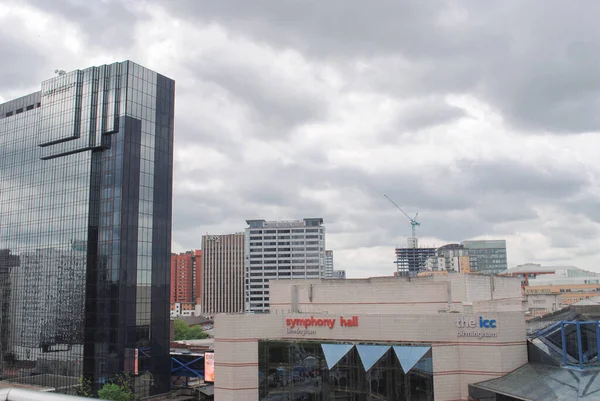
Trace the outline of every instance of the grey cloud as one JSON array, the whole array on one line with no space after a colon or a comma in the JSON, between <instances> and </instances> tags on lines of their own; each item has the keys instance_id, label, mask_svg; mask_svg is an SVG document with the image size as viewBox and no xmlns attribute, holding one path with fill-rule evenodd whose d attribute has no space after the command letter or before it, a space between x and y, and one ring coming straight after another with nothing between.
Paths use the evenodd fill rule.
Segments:
<instances>
[{"instance_id":1,"label":"grey cloud","mask_svg":"<svg viewBox=\"0 0 600 401\"><path fill-rule=\"evenodd\" d=\"M227 64L214 60L210 63L192 61L190 67L205 81L213 83L228 91L233 97L238 99L256 112L254 120L257 125L266 127L257 132L257 136L274 138L283 136L296 126L326 117L328 105L320 94L310 92L305 88L288 83L278 81L278 77L274 77L264 71L257 70L246 64L237 65Z\"/></svg>"},{"instance_id":2,"label":"grey cloud","mask_svg":"<svg viewBox=\"0 0 600 401\"><path fill-rule=\"evenodd\" d=\"M352 232L352 228L378 227L381 231L364 239L370 244L411 231L409 223L381 194L386 193L412 215L418 211L422 225L419 229L420 235L458 240L493 233L495 224L536 219L538 214L531 207L539 201L551 201L555 198L573 196L586 182L559 170L549 176L526 165L514 164L508 167L503 160L456 172L442 167L431 169L425 173L413 170L401 171L395 174L368 173L357 168L334 168L323 165L303 165L287 166L274 164L262 167L250 166L240 169L233 165L223 169L219 175L225 179L230 190L190 195L183 192L176 194L176 205L196 205L194 208L183 206L180 224L184 227L200 224L216 224L220 218L239 218L241 228L246 218L284 218L273 214L273 210L286 211L289 216L320 215L332 224L331 233L338 233L338 223L345 233ZM342 195L344 204L336 204L327 199L320 201L303 198L301 190L333 189ZM352 198L353 194L361 194L366 202ZM187 214L198 212L197 219Z\"/></svg>"},{"instance_id":3,"label":"grey cloud","mask_svg":"<svg viewBox=\"0 0 600 401\"><path fill-rule=\"evenodd\" d=\"M531 201L543 198L550 200L556 200L575 195L587 185L589 185L589 181L582 171L566 171L559 166L551 166L545 167L538 164L529 164L521 163L506 159L488 163L483 162L479 163L465 162L459 164L460 168L464 175L465 182L471 195L488 192L497 193L508 193L519 196L524 196L523 201Z\"/></svg>"},{"instance_id":4,"label":"grey cloud","mask_svg":"<svg viewBox=\"0 0 600 401\"><path fill-rule=\"evenodd\" d=\"M134 13L127 5L132 6L137 3L132 2L73 0L25 0L36 8L60 17L77 24L81 28L81 32L91 42L95 45L111 49L122 49L131 46L134 42L135 23L145 17L144 13L138 10Z\"/></svg>"},{"instance_id":5,"label":"grey cloud","mask_svg":"<svg viewBox=\"0 0 600 401\"><path fill-rule=\"evenodd\" d=\"M185 18L222 24L233 32L282 48L294 48L314 58L337 63L341 68L360 62L367 65L363 73L356 72L353 81L380 90L392 91L400 97L411 93L472 93L498 109L509 124L524 130L568 133L600 130L600 118L595 111L600 105L600 79L597 73L600 66L600 42L594 39L600 36L600 28L595 17L600 11L600 4L592 0L579 2L577 7L555 0L524 3L512 0L497 3L465 2L399 2L390 0L373 3L358 0L321 2L267 1L247 2L243 0L225 2L215 1L196 2L189 0L180 2L172 11Z\"/></svg>"},{"instance_id":6,"label":"grey cloud","mask_svg":"<svg viewBox=\"0 0 600 401\"><path fill-rule=\"evenodd\" d=\"M454 106L439 102L433 102L429 100L419 104L413 105L405 111L401 117L401 124L409 131L421 129L452 122L452 121L465 116L464 110Z\"/></svg>"},{"instance_id":7,"label":"grey cloud","mask_svg":"<svg viewBox=\"0 0 600 401\"><path fill-rule=\"evenodd\" d=\"M403 106L388 128L384 128L378 136L385 141L397 142L413 136L415 132L425 129L451 123L454 121L467 116L464 110L458 107L448 104L442 97L427 97L412 99Z\"/></svg>"},{"instance_id":8,"label":"grey cloud","mask_svg":"<svg viewBox=\"0 0 600 401\"><path fill-rule=\"evenodd\" d=\"M591 194L584 194L581 196L577 197L563 201L561 206L565 207L568 210L575 214L579 214L592 221L596 223L600 223L600 196L595 195Z\"/></svg>"},{"instance_id":9,"label":"grey cloud","mask_svg":"<svg viewBox=\"0 0 600 401\"><path fill-rule=\"evenodd\" d=\"M7 89L16 89L19 87L27 87L32 84L38 84L44 78L39 66L47 64L47 57L33 47L25 43L20 43L16 46L16 38L7 36L0 34L0 54L2 54L2 61L0 64L0 94Z\"/></svg>"},{"instance_id":10,"label":"grey cloud","mask_svg":"<svg viewBox=\"0 0 600 401\"><path fill-rule=\"evenodd\" d=\"M505 236L524 226L528 232L542 232L559 252L575 257L599 251L592 246L582 249L571 246L568 236L581 240L597 235L584 221L582 227L546 228L537 213L539 205L553 204L566 211L580 211L594 221L600 221L596 197L580 195L591 185L586 167L553 159L549 153L544 162L529 160L514 163L499 145L497 159L475 163L452 155L458 162L447 162L445 158L416 166L411 163L392 173L354 167L336 167L326 158L332 149L329 141L312 149L289 152L293 164L265 157L260 163L244 159L250 142L293 146L291 142L296 127L329 119L331 101L371 94L389 96L404 106L388 131L373 132L373 141L400 147L404 139L413 140L418 131L468 117L464 111L444 102L448 94L468 94L486 103L502 116L509 128L556 133L582 132L600 128L596 111L600 90L598 80L599 28L594 20L600 5L585 1L575 7L552 1L525 4L511 0L492 4L478 1L433 3L417 2L338 0L318 2L232 0L225 2L180 0L173 2L147 0L165 8L165 18L187 18L195 24L217 23L223 26L230 38L244 38L230 47L233 52L239 45L248 56L247 41L276 52L297 51L310 67L328 67L340 78L333 88L324 83L322 93L316 78L305 85L305 76L289 70L290 81L278 81L274 72L233 56L196 58L192 50L171 60L187 75L178 77L176 146L180 149L193 144L202 159L204 149L215 150L226 156L222 163L193 170L176 162L173 225L175 242L189 249L200 245L198 234L207 230L243 230L247 218L280 219L322 215L338 248L390 247L389 273L393 270L393 245L400 245L410 232L410 223L381 195L387 193L410 214L420 212L419 236L454 241L485 235ZM140 16L128 10L141 2L29 1L34 5L79 24L86 39L107 50L135 46L133 33ZM215 177L225 185L218 188L187 188L184 182L208 182ZM309 197L302 194L328 189L334 196ZM26 49L21 61L27 64L37 49ZM16 73L21 63L0 65ZM545 250L536 250L526 256L534 259ZM198 98L214 107L203 110ZM531 138L541 142L557 138ZM227 91L227 100L216 97Z\"/></svg>"}]
</instances>

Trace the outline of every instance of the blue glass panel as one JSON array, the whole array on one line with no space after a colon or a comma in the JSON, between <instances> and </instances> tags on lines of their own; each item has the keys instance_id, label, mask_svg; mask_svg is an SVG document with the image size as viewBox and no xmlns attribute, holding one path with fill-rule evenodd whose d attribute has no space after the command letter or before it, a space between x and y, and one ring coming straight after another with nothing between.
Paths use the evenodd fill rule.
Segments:
<instances>
[{"instance_id":1,"label":"blue glass panel","mask_svg":"<svg viewBox=\"0 0 600 401\"><path fill-rule=\"evenodd\" d=\"M390 346L372 345L357 345L356 347L358 351L365 370L366 371L370 370L373 366L390 348Z\"/></svg>"},{"instance_id":2,"label":"blue glass panel","mask_svg":"<svg viewBox=\"0 0 600 401\"><path fill-rule=\"evenodd\" d=\"M339 361L341 359L352 349L353 345L351 344L321 344L322 349L325 356L326 362L327 360L328 369L332 369Z\"/></svg>"},{"instance_id":3,"label":"blue glass panel","mask_svg":"<svg viewBox=\"0 0 600 401\"><path fill-rule=\"evenodd\" d=\"M417 362L414 366L414 369L429 373L433 373L432 360L432 358L423 358Z\"/></svg>"},{"instance_id":4,"label":"blue glass panel","mask_svg":"<svg viewBox=\"0 0 600 401\"><path fill-rule=\"evenodd\" d=\"M426 346L394 346L393 348L400 363L404 372L408 373L415 365L425 354L430 348Z\"/></svg>"}]
</instances>

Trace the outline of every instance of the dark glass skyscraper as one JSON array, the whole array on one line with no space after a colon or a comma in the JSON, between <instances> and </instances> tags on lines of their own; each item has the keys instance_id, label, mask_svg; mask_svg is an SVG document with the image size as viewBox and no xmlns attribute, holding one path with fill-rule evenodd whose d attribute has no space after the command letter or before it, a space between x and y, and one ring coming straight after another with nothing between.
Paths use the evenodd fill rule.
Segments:
<instances>
[{"instance_id":1,"label":"dark glass skyscraper","mask_svg":"<svg viewBox=\"0 0 600 401\"><path fill-rule=\"evenodd\" d=\"M67 72L60 71L57 76L42 83L40 91L0 105L0 363L2 379L36 383L68 392L82 375L99 385L121 372L132 373L138 393L160 393L170 391L169 349L169 310L174 108L174 81L130 61Z\"/></svg>"}]
</instances>

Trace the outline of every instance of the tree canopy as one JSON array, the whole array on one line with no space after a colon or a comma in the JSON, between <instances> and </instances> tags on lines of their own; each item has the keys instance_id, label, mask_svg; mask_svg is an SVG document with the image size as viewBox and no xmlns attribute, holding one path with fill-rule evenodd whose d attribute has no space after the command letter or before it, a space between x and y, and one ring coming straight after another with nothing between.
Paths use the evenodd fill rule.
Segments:
<instances>
[{"instance_id":1,"label":"tree canopy","mask_svg":"<svg viewBox=\"0 0 600 401\"><path fill-rule=\"evenodd\" d=\"M128 401L133 400L134 395L129 388L123 385L119 385L114 383L106 383L98 392L98 396L101 400L124 401Z\"/></svg>"},{"instance_id":2,"label":"tree canopy","mask_svg":"<svg viewBox=\"0 0 600 401\"><path fill-rule=\"evenodd\" d=\"M180 319L176 319L174 322L174 337L175 341L185 340L204 339L208 337L208 336L200 326L194 326L190 327L184 320Z\"/></svg>"}]
</instances>

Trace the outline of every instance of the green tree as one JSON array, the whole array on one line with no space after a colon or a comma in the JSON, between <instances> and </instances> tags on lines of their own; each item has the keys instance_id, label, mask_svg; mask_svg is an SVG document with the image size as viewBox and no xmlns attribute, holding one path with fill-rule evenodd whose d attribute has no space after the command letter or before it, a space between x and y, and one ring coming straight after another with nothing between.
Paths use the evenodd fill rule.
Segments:
<instances>
[{"instance_id":1,"label":"green tree","mask_svg":"<svg viewBox=\"0 0 600 401\"><path fill-rule=\"evenodd\" d=\"M127 386L119 385L115 383L106 383L98 392L98 396L101 400L124 401L130 401L134 399L134 395L131 391Z\"/></svg>"},{"instance_id":2,"label":"green tree","mask_svg":"<svg viewBox=\"0 0 600 401\"><path fill-rule=\"evenodd\" d=\"M92 382L88 379L80 376L79 381L79 385L76 392L78 396L88 397L92 397L93 395L93 389Z\"/></svg>"},{"instance_id":3,"label":"green tree","mask_svg":"<svg viewBox=\"0 0 600 401\"><path fill-rule=\"evenodd\" d=\"M207 338L208 336L200 326L196 326L190 327L184 320L180 319L176 319L174 322L174 337L175 341L201 339Z\"/></svg>"},{"instance_id":4,"label":"green tree","mask_svg":"<svg viewBox=\"0 0 600 401\"><path fill-rule=\"evenodd\" d=\"M133 377L126 373L120 373L113 376L111 380L102 387L98 392L98 398L103 400L122 401L132 401L136 399L135 394L131 390L134 384L134 380Z\"/></svg>"}]
</instances>

